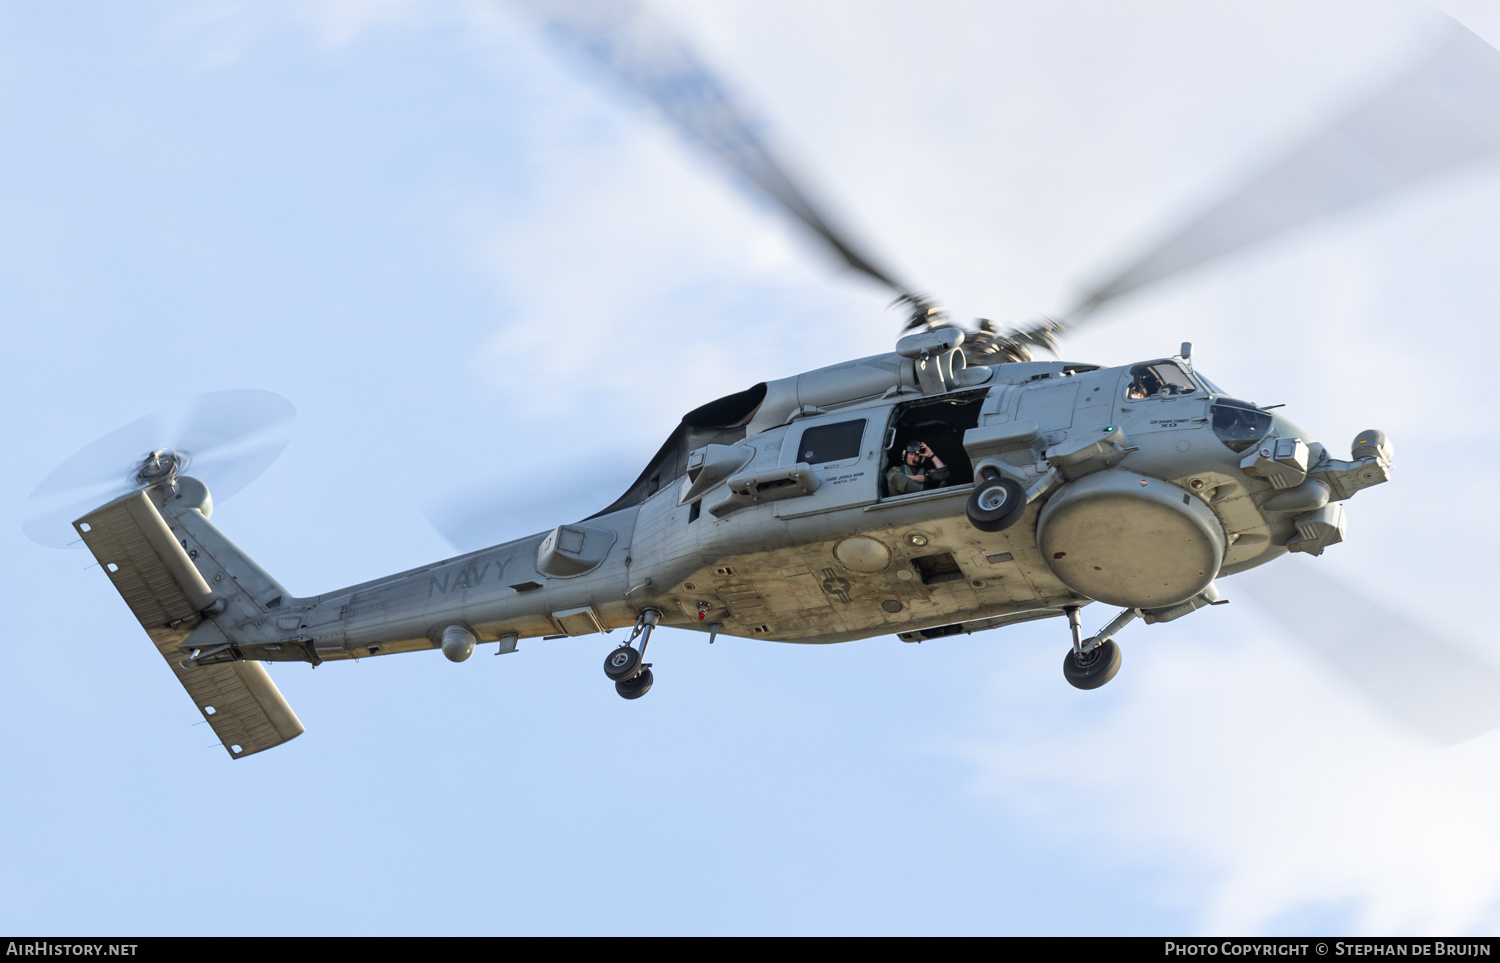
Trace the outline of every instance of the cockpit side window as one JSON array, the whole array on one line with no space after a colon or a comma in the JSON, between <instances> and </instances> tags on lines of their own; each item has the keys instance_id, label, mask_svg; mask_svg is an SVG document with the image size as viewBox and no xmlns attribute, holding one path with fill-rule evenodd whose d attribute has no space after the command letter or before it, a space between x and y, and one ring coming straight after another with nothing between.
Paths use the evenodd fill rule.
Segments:
<instances>
[{"instance_id":1,"label":"cockpit side window","mask_svg":"<svg viewBox=\"0 0 1500 963\"><path fill-rule=\"evenodd\" d=\"M1170 361L1158 361L1135 366L1130 370L1131 378L1126 393L1128 399L1135 400L1158 397L1171 397L1191 394L1198 390L1197 386L1182 368Z\"/></svg>"}]
</instances>

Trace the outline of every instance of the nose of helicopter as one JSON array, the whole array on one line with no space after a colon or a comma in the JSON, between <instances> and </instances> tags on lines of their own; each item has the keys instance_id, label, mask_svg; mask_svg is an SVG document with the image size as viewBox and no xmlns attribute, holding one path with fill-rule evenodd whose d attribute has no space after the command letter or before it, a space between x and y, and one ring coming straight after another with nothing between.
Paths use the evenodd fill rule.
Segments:
<instances>
[{"instance_id":1,"label":"nose of helicopter","mask_svg":"<svg viewBox=\"0 0 1500 963\"><path fill-rule=\"evenodd\" d=\"M1269 435L1279 438L1298 438L1311 447L1318 444L1317 440L1305 429L1278 410L1272 414Z\"/></svg>"},{"instance_id":2,"label":"nose of helicopter","mask_svg":"<svg viewBox=\"0 0 1500 963\"><path fill-rule=\"evenodd\" d=\"M1246 453L1239 466L1245 475L1268 483L1273 490L1258 501L1258 509L1275 542L1291 551L1319 555L1328 547L1343 541L1346 527L1343 502L1362 489L1388 480L1392 464L1393 447L1383 432L1373 429L1361 432L1352 440L1349 462L1336 458L1301 427L1279 412L1271 418L1266 436Z\"/></svg>"}]
</instances>

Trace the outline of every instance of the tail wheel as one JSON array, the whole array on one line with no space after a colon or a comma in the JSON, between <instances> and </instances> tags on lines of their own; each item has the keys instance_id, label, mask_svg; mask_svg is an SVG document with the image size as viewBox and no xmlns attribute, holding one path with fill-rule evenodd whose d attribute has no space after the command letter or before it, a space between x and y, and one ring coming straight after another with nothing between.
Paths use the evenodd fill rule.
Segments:
<instances>
[{"instance_id":1,"label":"tail wheel","mask_svg":"<svg viewBox=\"0 0 1500 963\"><path fill-rule=\"evenodd\" d=\"M615 686L616 692L623 698L629 700L638 699L649 691L653 683L653 676L649 668L645 668L632 678L616 681Z\"/></svg>"},{"instance_id":2,"label":"tail wheel","mask_svg":"<svg viewBox=\"0 0 1500 963\"><path fill-rule=\"evenodd\" d=\"M609 653L604 663L604 671L607 677L618 683L637 675L641 666L641 652L629 646L620 646Z\"/></svg>"}]
</instances>

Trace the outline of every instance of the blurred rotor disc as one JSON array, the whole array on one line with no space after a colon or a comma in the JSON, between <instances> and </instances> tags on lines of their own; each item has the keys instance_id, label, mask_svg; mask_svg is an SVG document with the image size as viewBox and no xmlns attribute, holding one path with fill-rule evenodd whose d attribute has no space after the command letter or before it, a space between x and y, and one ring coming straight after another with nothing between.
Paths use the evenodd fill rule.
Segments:
<instances>
[{"instance_id":1,"label":"blurred rotor disc","mask_svg":"<svg viewBox=\"0 0 1500 963\"><path fill-rule=\"evenodd\" d=\"M1421 624L1392 609L1374 595L1353 590L1321 572L1309 558L1288 559L1236 576L1230 587L1244 590L1273 616L1285 636L1300 649L1314 653L1367 700L1422 740L1437 746L1455 745L1500 728L1500 708L1494 696L1500 689L1500 670L1479 652L1443 638L1424 616Z\"/></svg>"},{"instance_id":2,"label":"blurred rotor disc","mask_svg":"<svg viewBox=\"0 0 1500 963\"><path fill-rule=\"evenodd\" d=\"M143 461L156 451L176 452L183 464L183 472L204 481L217 505L236 493L269 468L289 443L296 410L286 398L267 390L241 389L214 392L192 397L174 409L144 417L103 436L62 463L38 484L26 501L22 529L36 543L57 549L82 545L70 523L88 511L133 490L145 487L136 477Z\"/></svg>"}]
</instances>

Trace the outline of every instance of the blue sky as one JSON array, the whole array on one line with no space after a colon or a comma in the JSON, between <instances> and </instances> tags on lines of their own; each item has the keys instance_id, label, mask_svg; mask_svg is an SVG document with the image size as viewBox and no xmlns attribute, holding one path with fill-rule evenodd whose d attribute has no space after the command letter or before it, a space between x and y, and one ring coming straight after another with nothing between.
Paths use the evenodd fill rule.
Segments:
<instances>
[{"instance_id":1,"label":"blue sky","mask_svg":"<svg viewBox=\"0 0 1500 963\"><path fill-rule=\"evenodd\" d=\"M652 648L658 680L649 698L625 704L598 671L610 638L524 642L518 655L450 664L435 653L272 672L309 731L286 747L232 764L87 555L39 548L21 535L18 508L45 472L102 433L200 391L254 386L282 393L299 409L299 430L283 458L213 520L295 593L321 592L452 554L425 516L447 506L486 507L482 535L511 538L591 512L619 494L684 410L757 381L888 349L897 327L880 292L831 268L820 250L512 6L479 4L161 3L119 7L18 3L0 10L0 294L9 469L0 484L18 522L0 530L0 599L8 616L0 699L1 924L11 931L71 933L1490 933L1500 916L1500 831L1492 820L1500 736L1433 750L1390 722L1296 644L1295 612L1260 608L1226 579L1231 605L1124 635L1125 669L1103 690L1080 694L1059 677L1066 630L1050 623L911 647L888 637L823 648L662 634ZM907 275L948 298L956 313L1013 321L1066 307L1077 288L1421 49L1434 24L1429 7L1401 2L1202 4L1134 1L1127 4L660 4L661 10L761 115L798 170ZM1335 450L1372 425L1396 439L1397 478L1351 501L1349 542L1306 561L1485 659L1493 564L1491 397L1500 168L1478 168L1123 301L1067 343L1066 356L1114 364L1171 353L1185 339L1211 379L1288 414ZM1500 25L1481 4L1446 6L1493 41Z\"/></svg>"}]
</instances>

